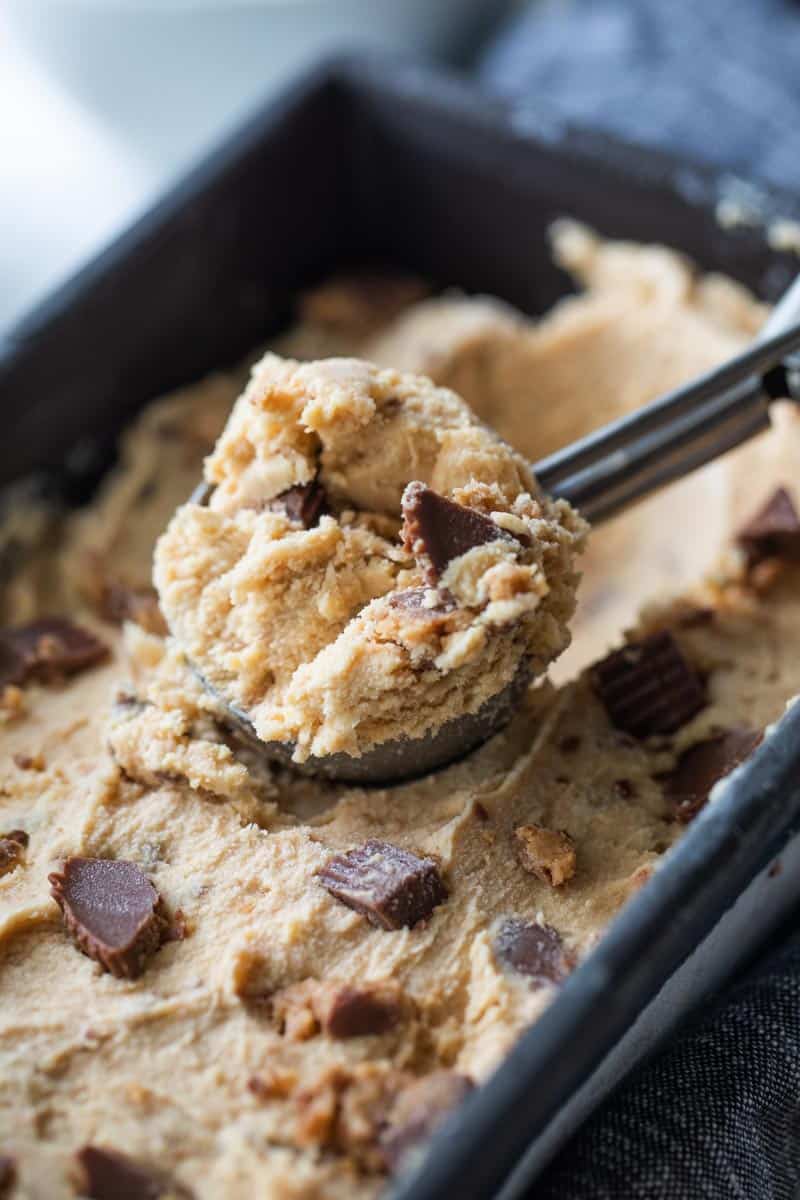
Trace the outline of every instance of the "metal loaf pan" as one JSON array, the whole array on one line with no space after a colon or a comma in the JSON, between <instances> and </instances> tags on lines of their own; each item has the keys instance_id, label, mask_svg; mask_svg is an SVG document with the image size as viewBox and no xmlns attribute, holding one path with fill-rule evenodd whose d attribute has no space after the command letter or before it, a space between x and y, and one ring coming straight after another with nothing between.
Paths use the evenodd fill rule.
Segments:
<instances>
[{"instance_id":1,"label":"metal loaf pan","mask_svg":"<svg viewBox=\"0 0 800 1200\"><path fill-rule=\"evenodd\" d=\"M628 147L600 135L541 125L534 108L510 113L455 79L395 58L354 57L325 64L255 116L115 243L7 335L0 347L3 434L0 440L0 484L30 472L60 468L77 443L103 457L132 414L154 396L240 358L286 319L293 291L336 268L374 260L413 270L440 283L493 293L532 313L544 311L569 284L550 260L544 232L552 219L567 212L614 236L664 241L682 248L706 268L724 270L769 298L794 273L791 261L771 251L757 229L724 232L713 214L725 181L712 172ZM800 706L790 710L751 760L730 777L721 796L701 814L649 884L636 896L495 1075L443 1129L417 1174L395 1184L396 1200L486 1197L519 1194L601 1097L705 994L724 980L800 897ZM776 215L797 216L800 206L794 197L765 191L761 200Z\"/></svg>"}]
</instances>

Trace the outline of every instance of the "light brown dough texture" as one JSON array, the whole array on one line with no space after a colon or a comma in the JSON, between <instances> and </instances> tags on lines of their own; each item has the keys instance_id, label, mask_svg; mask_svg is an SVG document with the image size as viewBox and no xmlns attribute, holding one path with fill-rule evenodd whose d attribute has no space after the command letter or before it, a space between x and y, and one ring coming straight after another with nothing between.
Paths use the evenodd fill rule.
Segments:
<instances>
[{"instance_id":1,"label":"light brown dough texture","mask_svg":"<svg viewBox=\"0 0 800 1200\"><path fill-rule=\"evenodd\" d=\"M301 364L268 354L258 363L204 471L215 490L207 505L184 504L157 545L154 576L166 620L191 662L213 688L248 714L261 740L294 744L296 760L340 752L356 756L386 741L421 737L451 718L474 712L510 683L523 662L540 675L567 644L578 576L573 563L583 544L585 525L564 502L550 502L540 493L524 459L477 421L456 394L425 379L349 358ZM399 537L403 491L414 479L495 521L499 536L455 558L437 580L429 581ZM323 488L331 509L310 529L269 507L288 489L314 482ZM421 603L409 604L406 597L423 589Z\"/></svg>"},{"instance_id":2,"label":"light brown dough texture","mask_svg":"<svg viewBox=\"0 0 800 1200\"><path fill-rule=\"evenodd\" d=\"M122 630L98 615L109 586L147 587L154 542L198 480L244 381L237 375L208 381L149 407L124 439L120 462L89 511L71 515L26 511L31 553L2 596L4 623L59 610L97 631L113 650L109 661L62 684L28 685L1 707L0 835L23 829L30 839L13 868L0 875L0 1154L14 1154L25 1200L70 1200L72 1155L83 1143L111 1146L167 1172L199 1200L362 1200L387 1186L376 1156L374 1120L412 1079L451 1069L482 1082L557 993L504 967L495 950L497 930L509 917L552 926L571 960L580 962L621 907L645 882L686 827L676 822L661 779L685 749L727 727L769 725L798 690L800 654L800 566L782 566L760 590L743 578L737 556L681 603L663 600L781 482L793 489L800 452L797 417L788 408L778 411L779 429L678 488L601 532L589 557L589 595L611 594L605 607L577 614L576 641L604 653L621 628L608 622L651 593L641 632L669 626L689 661L706 676L709 703L671 738L639 742L614 728L586 677L533 689L511 726L461 764L402 787L368 790L322 784L260 765L232 739L174 643L129 623ZM330 303L279 342L282 355L356 354L371 359L414 321L417 341L397 368L424 372L491 406L492 420L531 459L742 346L764 312L730 283L696 276L682 259L663 249L604 243L576 230L558 251L583 273L589 288L534 324L494 304L452 297L415 305L379 332L365 332L362 309L351 301L330 318ZM181 912L185 937L162 945L137 981L116 980L79 952L66 934L46 876L65 855L130 859L152 880L173 920ZM315 873L329 858L376 838L438 861L449 897L413 929L379 930L322 888ZM340 986L369 986L396 1004L398 1020L381 1034L338 1039L324 1028L323 1003ZM575 853L574 875L555 886L520 864L517 828L566 831ZM428 316L449 312L436 345ZM710 803L724 803L724 783Z\"/></svg>"}]
</instances>

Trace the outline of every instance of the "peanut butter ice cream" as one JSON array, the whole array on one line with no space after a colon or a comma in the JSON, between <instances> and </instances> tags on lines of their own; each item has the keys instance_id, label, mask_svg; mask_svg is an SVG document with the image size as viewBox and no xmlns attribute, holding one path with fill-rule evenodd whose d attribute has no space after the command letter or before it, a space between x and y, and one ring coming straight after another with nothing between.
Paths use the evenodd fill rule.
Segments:
<instances>
[{"instance_id":1,"label":"peanut butter ice cream","mask_svg":"<svg viewBox=\"0 0 800 1200\"><path fill-rule=\"evenodd\" d=\"M380 366L327 368L265 359L231 415L243 374L215 377L148 407L125 436L118 465L88 509L66 515L17 506L0 633L0 1192L33 1200L129 1195L304 1199L373 1197L420 1156L434 1127L481 1085L704 806L724 802L725 778L749 755L798 689L800 529L796 505L797 417L779 411L779 429L603 529L586 557L589 606L574 617L577 648L593 662L560 686L540 677L503 730L459 762L406 783L368 789L309 777L257 755L197 674L215 671L218 688L236 687L252 641L246 619L286 622L269 658L276 683L255 669L239 699L269 735L293 739L305 754L330 745L366 746L377 729L415 728L410 685L395 711L381 666L370 703L361 687L325 690L319 663L337 647L370 658L385 630L404 671L422 646L423 676L464 629L495 637L492 580L514 574L523 601L512 617L544 664L566 640L580 522L539 495L525 462L740 349L764 316L761 307L731 283L699 277L671 251L606 243L577 230L562 232L558 253L586 278L587 290L534 323L489 300L420 299L414 286L393 287L391 303L359 302L357 281L332 282L275 349L293 359L356 355ZM423 528L430 493L500 533L449 559ZM207 479L216 488L205 505L185 504L208 458ZM514 445L500 443L447 388L453 386ZM703 536L689 541L684 513L703 502ZM685 579L723 548L726 557L702 583ZM649 599L645 612L622 638L628 605ZM159 552L156 596L151 577L153 545L172 520ZM391 598L411 592L420 600L398 614ZM355 435L338 437L335 407ZM259 591L265 577L278 581L267 602ZM549 611L553 638L535 624Z\"/></svg>"}]
</instances>

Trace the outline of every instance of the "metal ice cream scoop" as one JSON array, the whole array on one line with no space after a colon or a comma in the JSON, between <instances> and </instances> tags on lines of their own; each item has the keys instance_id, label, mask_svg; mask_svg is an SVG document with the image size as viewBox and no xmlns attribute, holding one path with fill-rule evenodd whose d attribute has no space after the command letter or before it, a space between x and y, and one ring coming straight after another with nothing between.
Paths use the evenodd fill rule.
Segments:
<instances>
[{"instance_id":1,"label":"metal ice cream scoop","mask_svg":"<svg viewBox=\"0 0 800 1200\"><path fill-rule=\"evenodd\" d=\"M544 491L568 500L594 523L607 519L627 506L733 448L770 426L769 405L777 398L800 398L800 361L792 358L800 349L800 276L779 302L751 348L700 378L536 463L532 468ZM301 764L292 761L293 744L259 739L247 712L219 692L194 668L204 687L219 704L229 727L252 748L269 760L338 783L376 786L395 784L435 771L461 759L502 729L516 710L532 677L529 664L522 658L513 680L476 712L454 717L421 737L395 739L379 744L359 757L343 753L310 758ZM190 499L199 504L207 503L214 488L203 482Z\"/></svg>"}]
</instances>

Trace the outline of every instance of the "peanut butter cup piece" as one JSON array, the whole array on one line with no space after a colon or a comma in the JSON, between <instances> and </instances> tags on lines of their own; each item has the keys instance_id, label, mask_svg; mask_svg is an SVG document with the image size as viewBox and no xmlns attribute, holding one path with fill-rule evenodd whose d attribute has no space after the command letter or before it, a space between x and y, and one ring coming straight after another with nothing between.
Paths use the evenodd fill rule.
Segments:
<instances>
[{"instance_id":1,"label":"peanut butter cup piece","mask_svg":"<svg viewBox=\"0 0 800 1200\"><path fill-rule=\"evenodd\" d=\"M22 830L14 830L0 837L0 877L14 869L24 859L24 853L29 841L28 834Z\"/></svg>"},{"instance_id":2,"label":"peanut butter cup piece","mask_svg":"<svg viewBox=\"0 0 800 1200\"><path fill-rule=\"evenodd\" d=\"M753 566L767 558L773 557L800 560L800 519L790 494L784 487L779 487L756 514L739 530L736 541L747 557L748 565Z\"/></svg>"},{"instance_id":3,"label":"peanut butter cup piece","mask_svg":"<svg viewBox=\"0 0 800 1200\"><path fill-rule=\"evenodd\" d=\"M425 1144L450 1113L460 1105L474 1089L473 1080L462 1074L448 1070L439 1070L412 1082L401 1090L392 1106L385 1126L380 1135L380 1144L386 1167L393 1173L409 1168L424 1149Z\"/></svg>"},{"instance_id":4,"label":"peanut butter cup piece","mask_svg":"<svg viewBox=\"0 0 800 1200\"><path fill-rule=\"evenodd\" d=\"M100 615L106 620L114 624L120 625L125 621L132 621L148 632L161 636L166 636L168 629L159 605L156 590L151 586L132 586L111 580L104 585L99 597L98 606Z\"/></svg>"},{"instance_id":5,"label":"peanut butter cup piece","mask_svg":"<svg viewBox=\"0 0 800 1200\"><path fill-rule=\"evenodd\" d=\"M714 785L746 760L762 741L762 732L739 726L726 731L691 747L683 753L674 769L664 777L665 791L677 819L689 823L704 806Z\"/></svg>"},{"instance_id":6,"label":"peanut butter cup piece","mask_svg":"<svg viewBox=\"0 0 800 1200\"><path fill-rule=\"evenodd\" d=\"M404 520L402 536L405 547L416 559L429 583L435 584L452 561L475 547L500 539L516 541L512 535L483 514L450 500L418 481L408 483L403 495L402 508Z\"/></svg>"},{"instance_id":7,"label":"peanut butter cup piece","mask_svg":"<svg viewBox=\"0 0 800 1200\"><path fill-rule=\"evenodd\" d=\"M641 641L628 644L595 665L591 672L593 685L613 724L619 729L638 738L672 733L692 718L706 703L705 689L699 676L687 661L670 631L661 631L653 634Z\"/></svg>"},{"instance_id":8,"label":"peanut butter cup piece","mask_svg":"<svg viewBox=\"0 0 800 1200\"><path fill-rule=\"evenodd\" d=\"M62 911L66 927L79 949L116 977L133 979L140 975L149 959L167 937L170 929L158 891L134 863L122 860L96 859L73 857L66 860L61 871L50 875L51 893Z\"/></svg>"},{"instance_id":9,"label":"peanut butter cup piece","mask_svg":"<svg viewBox=\"0 0 800 1200\"><path fill-rule=\"evenodd\" d=\"M429 916L437 905L446 900L448 894L436 863L431 858L421 858L390 843L372 839L346 854L334 856L318 873L319 881L333 897L365 916L374 926L388 930L412 927Z\"/></svg>"},{"instance_id":10,"label":"peanut butter cup piece","mask_svg":"<svg viewBox=\"0 0 800 1200\"><path fill-rule=\"evenodd\" d=\"M0 1155L0 1200L4 1200L11 1195L17 1179L16 1161L11 1155Z\"/></svg>"},{"instance_id":11,"label":"peanut butter cup piece","mask_svg":"<svg viewBox=\"0 0 800 1200\"><path fill-rule=\"evenodd\" d=\"M276 496L265 505L265 510L284 514L291 522L301 524L306 531L317 525L322 515L328 512L327 496L323 486L316 477L308 483L295 485Z\"/></svg>"},{"instance_id":12,"label":"peanut butter cup piece","mask_svg":"<svg viewBox=\"0 0 800 1200\"><path fill-rule=\"evenodd\" d=\"M515 848L520 865L527 871L553 887L559 887L575 875L576 857L574 841L565 830L552 830L533 824L518 826L514 831Z\"/></svg>"},{"instance_id":13,"label":"peanut butter cup piece","mask_svg":"<svg viewBox=\"0 0 800 1200\"><path fill-rule=\"evenodd\" d=\"M191 1195L185 1188L177 1185L161 1173L142 1166L119 1151L87 1144L75 1154L76 1180L81 1194L92 1200L183 1200L191 1200Z\"/></svg>"},{"instance_id":14,"label":"peanut butter cup piece","mask_svg":"<svg viewBox=\"0 0 800 1200\"><path fill-rule=\"evenodd\" d=\"M0 687L19 685L34 679L45 682L82 671L104 660L109 654L108 648L94 634L64 618L52 617L39 619L26 624L0 630Z\"/></svg>"},{"instance_id":15,"label":"peanut butter cup piece","mask_svg":"<svg viewBox=\"0 0 800 1200\"><path fill-rule=\"evenodd\" d=\"M395 1028L402 1018L404 1009L402 996L395 985L367 985L360 987L344 986L334 989L321 1009L322 1027L327 1034L338 1039L347 1039L364 1036L378 1036Z\"/></svg>"},{"instance_id":16,"label":"peanut butter cup piece","mask_svg":"<svg viewBox=\"0 0 800 1200\"><path fill-rule=\"evenodd\" d=\"M574 964L572 957L565 949L560 935L554 928L546 924L527 922L520 918L507 918L500 926L494 938L494 951L499 961L538 985L559 984L568 976Z\"/></svg>"}]
</instances>

